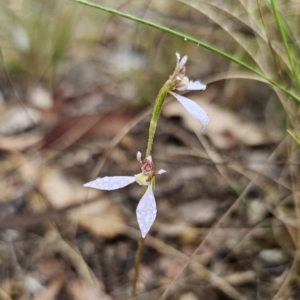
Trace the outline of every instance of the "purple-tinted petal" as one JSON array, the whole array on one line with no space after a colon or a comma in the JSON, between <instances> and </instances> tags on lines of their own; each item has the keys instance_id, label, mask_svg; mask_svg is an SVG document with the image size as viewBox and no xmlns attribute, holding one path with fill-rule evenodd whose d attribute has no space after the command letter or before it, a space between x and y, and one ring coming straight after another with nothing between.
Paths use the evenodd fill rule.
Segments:
<instances>
[{"instance_id":1,"label":"purple-tinted petal","mask_svg":"<svg viewBox=\"0 0 300 300\"><path fill-rule=\"evenodd\" d=\"M177 60L177 66L179 69L183 68L186 63L188 59L188 57L187 56L183 56L182 59L179 52L177 52L175 53Z\"/></svg>"},{"instance_id":2,"label":"purple-tinted petal","mask_svg":"<svg viewBox=\"0 0 300 300\"><path fill-rule=\"evenodd\" d=\"M151 184L149 184L146 192L141 199L137 207L136 212L138 222L141 232L143 239L146 235L150 229L156 217L157 211L156 206L156 202L153 193L152 189Z\"/></svg>"},{"instance_id":3,"label":"purple-tinted petal","mask_svg":"<svg viewBox=\"0 0 300 300\"><path fill-rule=\"evenodd\" d=\"M181 60L179 62L180 67L183 68L181 67L185 66L186 62L187 62L188 58L187 56L183 56Z\"/></svg>"},{"instance_id":4,"label":"purple-tinted petal","mask_svg":"<svg viewBox=\"0 0 300 300\"><path fill-rule=\"evenodd\" d=\"M134 176L115 176L109 177L107 176L102 178L98 178L95 180L84 184L84 187L89 187L102 190L114 190L125 187L126 186L136 181Z\"/></svg>"},{"instance_id":5,"label":"purple-tinted petal","mask_svg":"<svg viewBox=\"0 0 300 300\"><path fill-rule=\"evenodd\" d=\"M206 85L205 84L200 82L201 81L189 81L189 82L186 89L189 90L204 90L206 89Z\"/></svg>"},{"instance_id":6,"label":"purple-tinted petal","mask_svg":"<svg viewBox=\"0 0 300 300\"><path fill-rule=\"evenodd\" d=\"M207 114L204 109L203 109L197 104L193 101L185 97L172 92L170 92L183 106L190 114L200 122L203 127L203 129L207 126L209 122L209 118Z\"/></svg>"}]
</instances>

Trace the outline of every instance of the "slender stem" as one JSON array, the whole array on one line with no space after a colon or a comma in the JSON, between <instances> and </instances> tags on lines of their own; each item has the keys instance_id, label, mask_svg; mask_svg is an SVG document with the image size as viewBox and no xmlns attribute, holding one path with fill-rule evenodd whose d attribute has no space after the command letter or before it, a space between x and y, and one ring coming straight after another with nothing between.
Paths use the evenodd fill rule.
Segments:
<instances>
[{"instance_id":1,"label":"slender stem","mask_svg":"<svg viewBox=\"0 0 300 300\"><path fill-rule=\"evenodd\" d=\"M136 254L134 270L134 275L132 287L132 297L136 297L137 284L138 280L139 271L142 257L142 253L144 246L144 241L145 241L143 237L141 237L138 244L138 248Z\"/></svg>"},{"instance_id":2,"label":"slender stem","mask_svg":"<svg viewBox=\"0 0 300 300\"><path fill-rule=\"evenodd\" d=\"M157 125L158 119L160 115L165 98L169 90L169 79L163 86L159 92L154 105L152 116L149 127L149 134L146 153L146 157L150 155L151 155L152 147L155 134ZM142 236L139 241L138 248L136 254L134 270L134 276L132 284L132 297L136 297L137 284L138 280L139 271L142 258L142 253L144 246L144 239ZM155 184L155 179L153 178L152 182L151 182L153 190L154 190Z\"/></svg>"},{"instance_id":3,"label":"slender stem","mask_svg":"<svg viewBox=\"0 0 300 300\"><path fill-rule=\"evenodd\" d=\"M154 108L153 109L152 116L149 127L149 135L148 140L146 153L146 157L150 155L151 155L152 147L155 134L157 125L158 119L160 115L164 100L169 90L166 83L161 89L156 99Z\"/></svg>"},{"instance_id":4,"label":"slender stem","mask_svg":"<svg viewBox=\"0 0 300 300\"><path fill-rule=\"evenodd\" d=\"M290 130L287 130L287 131L298 144L300 147L300 137L297 136L296 133Z\"/></svg>"}]
</instances>

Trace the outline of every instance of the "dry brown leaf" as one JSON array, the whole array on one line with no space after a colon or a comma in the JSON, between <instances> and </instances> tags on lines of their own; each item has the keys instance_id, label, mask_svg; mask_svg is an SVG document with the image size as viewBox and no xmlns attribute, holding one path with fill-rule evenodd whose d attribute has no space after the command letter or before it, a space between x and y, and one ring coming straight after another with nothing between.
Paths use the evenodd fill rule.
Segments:
<instances>
[{"instance_id":1,"label":"dry brown leaf","mask_svg":"<svg viewBox=\"0 0 300 300\"><path fill-rule=\"evenodd\" d=\"M33 298L33 300L41 300L39 299L48 300L54 300L62 287L63 284L65 279L63 277L59 277L54 279L53 279L46 287Z\"/></svg>"},{"instance_id":2,"label":"dry brown leaf","mask_svg":"<svg viewBox=\"0 0 300 300\"><path fill-rule=\"evenodd\" d=\"M39 278L40 279L44 281L48 281L51 279L55 278L60 277L65 273L66 269L65 263L63 260L59 260L54 257L46 257L41 259L37 265L36 268Z\"/></svg>"},{"instance_id":3,"label":"dry brown leaf","mask_svg":"<svg viewBox=\"0 0 300 300\"><path fill-rule=\"evenodd\" d=\"M73 298L71 299L78 300L112 300L112 298L108 295L102 291L99 285L92 285L78 280L75 280L68 282L67 287L69 293Z\"/></svg>"},{"instance_id":4,"label":"dry brown leaf","mask_svg":"<svg viewBox=\"0 0 300 300\"><path fill-rule=\"evenodd\" d=\"M250 146L262 145L273 141L270 135L263 134L261 128L254 124L245 123L238 119L238 117L232 113L226 110L219 108L216 104L209 103L198 97L192 97L192 99L202 107L206 111L210 118L209 126L202 132L208 136L216 147L223 149L231 148L241 143ZM168 117L178 116L182 118L184 126L188 129L197 133L200 133L201 127L196 119L195 119L184 109L180 103L176 101L173 101L166 105L163 110L163 114Z\"/></svg>"},{"instance_id":5,"label":"dry brown leaf","mask_svg":"<svg viewBox=\"0 0 300 300\"><path fill-rule=\"evenodd\" d=\"M21 133L23 134L12 136L8 136L0 137L0 147L2 150L13 151L22 151L35 145L40 142L43 138L41 134L35 133Z\"/></svg>"},{"instance_id":6,"label":"dry brown leaf","mask_svg":"<svg viewBox=\"0 0 300 300\"><path fill-rule=\"evenodd\" d=\"M159 264L160 269L164 272L166 277L173 280L173 278L174 280L179 273L181 278L185 276L186 270L183 271L184 266L183 263L167 257L165 257L160 259Z\"/></svg>"},{"instance_id":7,"label":"dry brown leaf","mask_svg":"<svg viewBox=\"0 0 300 300\"><path fill-rule=\"evenodd\" d=\"M182 294L179 298L179 300L197 300L198 298L195 294L191 292L189 292Z\"/></svg>"},{"instance_id":8,"label":"dry brown leaf","mask_svg":"<svg viewBox=\"0 0 300 300\"><path fill-rule=\"evenodd\" d=\"M100 195L96 190L88 190L82 186L82 184L73 178L68 176L58 169L53 167L46 167L41 170L40 184L40 188L41 192L45 195L47 199L54 208L60 209L73 204L83 202L87 200Z\"/></svg>"},{"instance_id":9,"label":"dry brown leaf","mask_svg":"<svg viewBox=\"0 0 300 300\"><path fill-rule=\"evenodd\" d=\"M218 206L217 203L211 200L200 200L194 202L188 203L184 203L184 204L179 206L178 209L179 213L184 220L190 224L192 223L197 224L209 224L213 222L216 218L217 216L217 210Z\"/></svg>"},{"instance_id":10,"label":"dry brown leaf","mask_svg":"<svg viewBox=\"0 0 300 300\"><path fill-rule=\"evenodd\" d=\"M81 182L69 177L60 170L53 168L45 168L42 173L40 188L41 192L45 195L50 204L55 208L60 209L67 206L78 203L82 203L82 206L77 209L74 209L69 215L70 219L74 221L78 221L80 225L89 230L92 234L103 237L112 238L123 232L125 228L124 219L120 211L118 206L109 199L104 197L102 192L97 190L84 188ZM99 197L99 201L85 205L86 200Z\"/></svg>"},{"instance_id":11,"label":"dry brown leaf","mask_svg":"<svg viewBox=\"0 0 300 300\"><path fill-rule=\"evenodd\" d=\"M54 148L57 150L61 150L71 145L79 140L83 138L90 138L94 139L99 138L105 138L113 136L119 132L132 118L131 114L119 112L110 112L112 113L96 114L88 114L77 116L66 117L56 124L54 126L47 134L41 144L41 148Z\"/></svg>"},{"instance_id":12,"label":"dry brown leaf","mask_svg":"<svg viewBox=\"0 0 300 300\"><path fill-rule=\"evenodd\" d=\"M256 280L256 278L257 274L254 271L250 270L248 271L242 272L238 272L225 276L224 279L225 281L234 286L245 285L251 283L253 284Z\"/></svg>"},{"instance_id":13,"label":"dry brown leaf","mask_svg":"<svg viewBox=\"0 0 300 300\"><path fill-rule=\"evenodd\" d=\"M30 88L28 94L28 99L29 101L32 105L41 109L51 109L53 105L53 99L50 93L50 92L40 85L37 85Z\"/></svg>"},{"instance_id":14,"label":"dry brown leaf","mask_svg":"<svg viewBox=\"0 0 300 300\"><path fill-rule=\"evenodd\" d=\"M111 200L102 197L101 201L82 206L81 208L76 209L76 211L72 212L71 218L74 220L78 220L81 226L88 230L93 234L100 237L113 238L119 234L124 233L125 229L124 219L117 205L111 202Z\"/></svg>"},{"instance_id":15,"label":"dry brown leaf","mask_svg":"<svg viewBox=\"0 0 300 300\"><path fill-rule=\"evenodd\" d=\"M6 109L0 114L0 134L5 135L9 135L19 133L30 128L31 128L42 121L42 117L40 113L35 109L28 107L17 106L13 106Z\"/></svg>"}]
</instances>

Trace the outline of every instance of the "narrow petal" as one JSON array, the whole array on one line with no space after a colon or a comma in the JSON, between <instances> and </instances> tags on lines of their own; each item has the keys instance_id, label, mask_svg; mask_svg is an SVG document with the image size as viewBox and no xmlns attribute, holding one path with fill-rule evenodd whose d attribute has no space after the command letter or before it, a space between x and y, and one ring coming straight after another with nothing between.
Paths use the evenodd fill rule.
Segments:
<instances>
[{"instance_id":1,"label":"narrow petal","mask_svg":"<svg viewBox=\"0 0 300 300\"><path fill-rule=\"evenodd\" d=\"M166 170L162 169L161 169L156 172L158 175L162 174L166 172Z\"/></svg>"},{"instance_id":2,"label":"narrow petal","mask_svg":"<svg viewBox=\"0 0 300 300\"><path fill-rule=\"evenodd\" d=\"M172 92L170 92L184 107L188 112L202 124L204 130L204 128L206 128L209 122L209 118L207 114L204 109L203 109L197 104L193 101L185 97Z\"/></svg>"},{"instance_id":3,"label":"narrow petal","mask_svg":"<svg viewBox=\"0 0 300 300\"><path fill-rule=\"evenodd\" d=\"M136 211L138 223L142 234L143 239L146 235L150 229L156 217L157 211L156 206L156 202L153 193L152 189L151 184L149 184L146 192L141 199L137 207Z\"/></svg>"},{"instance_id":4,"label":"narrow petal","mask_svg":"<svg viewBox=\"0 0 300 300\"><path fill-rule=\"evenodd\" d=\"M206 85L205 84L200 82L201 81L189 81L187 88L187 90L204 90L206 89Z\"/></svg>"},{"instance_id":5,"label":"narrow petal","mask_svg":"<svg viewBox=\"0 0 300 300\"><path fill-rule=\"evenodd\" d=\"M181 68L184 67L188 59L188 58L189 57L186 56L182 57L182 58L179 62L179 64Z\"/></svg>"},{"instance_id":6,"label":"narrow petal","mask_svg":"<svg viewBox=\"0 0 300 300\"><path fill-rule=\"evenodd\" d=\"M140 151L138 151L137 154L136 158L137 156L137 160L141 167L143 164L143 163L141 159L142 155Z\"/></svg>"},{"instance_id":7,"label":"narrow petal","mask_svg":"<svg viewBox=\"0 0 300 300\"><path fill-rule=\"evenodd\" d=\"M89 187L102 190L114 190L125 187L126 186L136 181L134 176L115 176L109 177L107 176L102 178L98 178L95 180L84 184L84 187Z\"/></svg>"}]
</instances>

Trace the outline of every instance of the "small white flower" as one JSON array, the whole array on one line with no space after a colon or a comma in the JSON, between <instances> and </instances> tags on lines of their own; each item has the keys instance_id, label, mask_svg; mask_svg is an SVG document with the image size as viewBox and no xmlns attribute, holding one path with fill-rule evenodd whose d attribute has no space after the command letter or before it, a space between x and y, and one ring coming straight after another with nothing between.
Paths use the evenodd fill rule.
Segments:
<instances>
[{"instance_id":1,"label":"small white flower","mask_svg":"<svg viewBox=\"0 0 300 300\"><path fill-rule=\"evenodd\" d=\"M206 90L206 85L199 81L190 81L188 77L185 75L186 69L185 65L187 61L188 57L184 56L181 60L179 53L176 53L177 62L174 73L171 77L171 85L173 90L183 91L188 90ZM203 109L197 104L193 101L185 97L180 95L173 92L168 92L172 95L178 100L189 113L201 123L203 129L207 126L209 122L209 118L207 114L204 109Z\"/></svg>"},{"instance_id":2,"label":"small white flower","mask_svg":"<svg viewBox=\"0 0 300 300\"><path fill-rule=\"evenodd\" d=\"M143 162L141 159L141 154L139 151L137 154L137 159L140 165L142 172L136 175L132 176L108 176L100 178L84 184L84 187L89 187L98 189L103 190L115 190L126 186L134 182L144 186L148 186L146 191L139 203L137 207L136 213L138 222L143 238L144 238L150 229L156 217L157 211L156 206L156 202L153 193L152 182L155 176L165 173L166 171L162 169L155 171L151 156L148 156Z\"/></svg>"}]
</instances>

